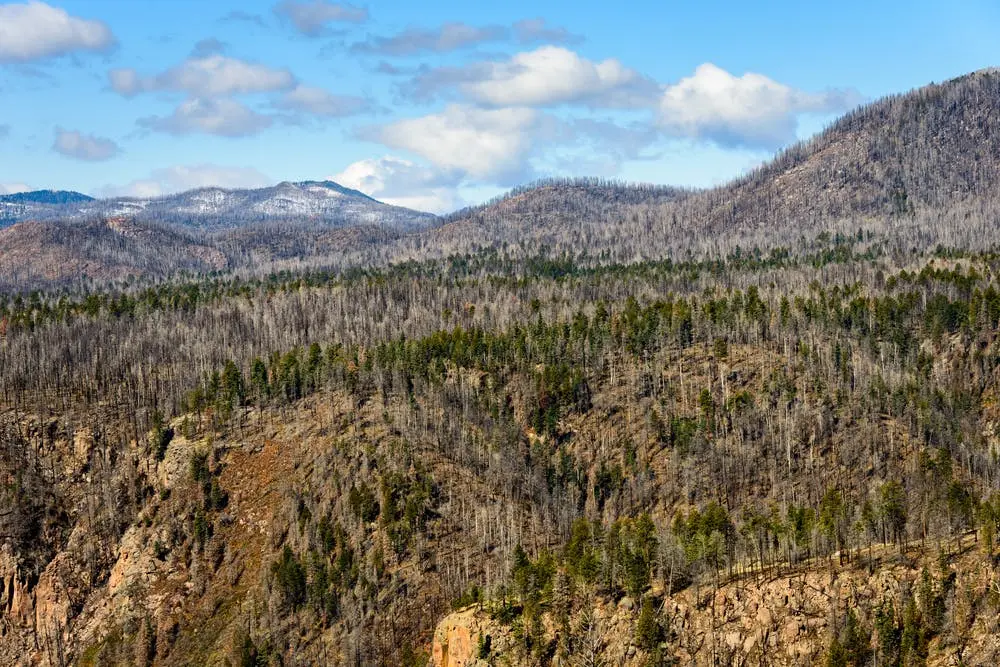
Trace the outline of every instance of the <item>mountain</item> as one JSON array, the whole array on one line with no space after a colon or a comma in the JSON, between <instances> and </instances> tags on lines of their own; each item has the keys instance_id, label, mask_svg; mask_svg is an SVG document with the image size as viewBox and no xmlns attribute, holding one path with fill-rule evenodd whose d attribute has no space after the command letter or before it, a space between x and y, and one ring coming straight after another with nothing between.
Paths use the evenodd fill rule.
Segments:
<instances>
[{"instance_id":1,"label":"mountain","mask_svg":"<svg viewBox=\"0 0 1000 667\"><path fill-rule=\"evenodd\" d=\"M283 182L275 186L260 189L230 190L219 188L204 188L151 199L136 199L128 198L101 200L79 208L79 216L105 215L129 217L137 222L173 224L213 231L232 229L270 221L309 223L330 228L366 225L376 225L400 231L419 229L434 223L436 216L384 204L358 191L346 188L330 181L307 181L297 183Z\"/></svg>"},{"instance_id":2,"label":"mountain","mask_svg":"<svg viewBox=\"0 0 1000 667\"><path fill-rule=\"evenodd\" d=\"M941 246L978 249L1000 242L1000 229L993 223L1000 205L1000 72L986 70L867 104L841 118L817 136L794 145L750 173L722 186L699 190L608 182L592 179L546 181L517 189L492 201L442 218L387 205L330 181L290 183L254 190L203 189L152 199L125 198L57 204L0 203L8 208L8 221L28 218L68 222L121 217L145 228L161 227L223 252L227 268L262 273L290 266L338 269L440 259L488 250L521 260L541 255L574 257L590 264L731 255L738 252L775 250L806 251L821 234L859 235L890 249ZM3 276L32 274L28 267L0 262L0 284L24 288L64 282L68 275L46 283L12 283ZM183 269L165 260L145 275L163 277ZM82 263L93 262L87 244L69 249ZM368 231L330 236L329 231L348 228Z\"/></svg>"},{"instance_id":3,"label":"mountain","mask_svg":"<svg viewBox=\"0 0 1000 667\"><path fill-rule=\"evenodd\" d=\"M327 180L295 183L285 182L269 188L238 190L204 188L156 198L93 199L77 193L36 192L8 196L9 201L0 200L0 289L93 285L125 278L162 278L181 272L201 272L243 268L284 267L285 263L362 252L373 246L437 224L437 216L384 204L360 192Z\"/></svg>"},{"instance_id":4,"label":"mountain","mask_svg":"<svg viewBox=\"0 0 1000 667\"><path fill-rule=\"evenodd\" d=\"M1000 177L1000 72L990 69L873 102L845 115L816 137L794 145L748 175L725 186L705 193L700 204L707 223L722 230L731 225L747 226L786 225L850 218L898 216L953 206L977 198L993 204Z\"/></svg>"},{"instance_id":5,"label":"mountain","mask_svg":"<svg viewBox=\"0 0 1000 667\"><path fill-rule=\"evenodd\" d=\"M168 266L171 273L184 272L199 274L222 270L229 266L228 258L218 249L166 227L146 227L121 218L67 222L47 220L32 222L21 222L0 230L0 289L5 285L57 285L75 287L100 286L126 280L164 276L163 267Z\"/></svg>"},{"instance_id":6,"label":"mountain","mask_svg":"<svg viewBox=\"0 0 1000 667\"><path fill-rule=\"evenodd\" d=\"M268 188L234 190L219 188L203 188L155 198L121 198L95 199L78 193L43 191L0 197L0 221L54 220L71 221L125 216L137 223L151 223L177 225L212 231L231 229L271 221L295 222L333 228L361 225L378 225L399 230L419 229L434 223L436 216L384 204L358 191L346 188L331 181L307 181L298 183L284 182Z\"/></svg>"},{"instance_id":7,"label":"mountain","mask_svg":"<svg viewBox=\"0 0 1000 667\"><path fill-rule=\"evenodd\" d=\"M56 205L86 202L95 200L94 198L77 192L69 191L38 190L4 195L0 195L0 203L23 204L37 204Z\"/></svg>"},{"instance_id":8,"label":"mountain","mask_svg":"<svg viewBox=\"0 0 1000 667\"><path fill-rule=\"evenodd\" d=\"M0 232L0 261L11 287L0 296L0 665L60 665L433 665L698 665L994 665L1000 660L1000 276L996 195L1000 88L994 73L982 72L866 106L752 173L716 189L690 190L573 179L537 183L419 229L275 219L211 228L211 214L238 218L256 199L227 192L174 200L187 211L168 222L122 215L20 222ZM295 200L313 185L277 186L260 197ZM51 288L13 295L29 283Z\"/></svg>"},{"instance_id":9,"label":"mountain","mask_svg":"<svg viewBox=\"0 0 1000 667\"><path fill-rule=\"evenodd\" d=\"M11 224L22 220L36 218L45 218L55 215L64 210L71 209L76 205L94 201L91 197L77 192L67 191L40 190L4 195L0 195L0 227Z\"/></svg>"},{"instance_id":10,"label":"mountain","mask_svg":"<svg viewBox=\"0 0 1000 667\"><path fill-rule=\"evenodd\" d=\"M1000 203L1000 71L985 70L876 101L847 114L816 136L792 146L750 173L718 187L692 191L604 185L592 181L544 183L535 188L518 190L487 205L445 218L448 224L428 232L447 251L466 252L479 248L513 246L509 252L531 254L541 245L556 253L588 253L617 261L726 254L736 251L793 245L826 232L856 233L861 229L894 245L983 247L1000 241L1000 229L993 222Z\"/></svg>"}]
</instances>

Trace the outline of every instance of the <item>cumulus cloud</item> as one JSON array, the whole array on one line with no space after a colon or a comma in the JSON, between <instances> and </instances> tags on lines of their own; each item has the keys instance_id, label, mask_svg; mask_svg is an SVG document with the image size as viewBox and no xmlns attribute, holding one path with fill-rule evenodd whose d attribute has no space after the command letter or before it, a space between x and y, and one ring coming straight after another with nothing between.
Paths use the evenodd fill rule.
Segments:
<instances>
[{"instance_id":1,"label":"cumulus cloud","mask_svg":"<svg viewBox=\"0 0 1000 667\"><path fill-rule=\"evenodd\" d=\"M436 213L443 213L462 207L462 201L455 189L461 179L461 173L455 170L441 170L393 156L386 156L378 159L366 159L352 163L330 179L343 185L360 191L389 204Z\"/></svg>"},{"instance_id":2,"label":"cumulus cloud","mask_svg":"<svg viewBox=\"0 0 1000 667\"><path fill-rule=\"evenodd\" d=\"M631 94L629 89L643 84L643 78L635 71L625 67L616 59L592 62L567 49L553 46L545 46L533 51L517 54L506 63L492 63L489 78L465 83L462 87L466 94L480 102L497 106L514 105L538 106L568 102L584 102L599 103L606 106L619 106L615 99L620 98L622 105L628 105Z\"/></svg>"},{"instance_id":3,"label":"cumulus cloud","mask_svg":"<svg viewBox=\"0 0 1000 667\"><path fill-rule=\"evenodd\" d=\"M608 59L598 62L590 61L563 47L545 46L532 51L519 53L504 61L474 63L463 67L430 69L420 73L402 89L405 94L415 99L427 100L453 88L469 100L495 107L518 106L546 106L570 103L579 103L594 107L628 108L653 104L658 89L654 83L615 59Z\"/></svg>"},{"instance_id":4,"label":"cumulus cloud","mask_svg":"<svg viewBox=\"0 0 1000 667\"><path fill-rule=\"evenodd\" d=\"M369 14L367 9L348 4L331 3L325 0L284 0L275 6L274 11L279 15L290 20L299 32L308 36L318 36L324 33L329 23L333 22L356 23L362 23L368 20Z\"/></svg>"},{"instance_id":5,"label":"cumulus cloud","mask_svg":"<svg viewBox=\"0 0 1000 667\"><path fill-rule=\"evenodd\" d=\"M150 198L193 189L208 187L220 187L229 189L262 187L274 183L269 177L256 169L249 167L236 167L207 164L179 165L153 170L147 177L119 186L110 185L103 188L99 194L106 197L127 197Z\"/></svg>"},{"instance_id":6,"label":"cumulus cloud","mask_svg":"<svg viewBox=\"0 0 1000 667\"><path fill-rule=\"evenodd\" d=\"M193 98L182 102L168 117L152 116L140 119L138 124L149 129L176 135L185 135L195 133L203 133L226 137L241 137L254 134L270 126L273 122L272 117L257 112L234 100L228 99L211 99Z\"/></svg>"},{"instance_id":7,"label":"cumulus cloud","mask_svg":"<svg viewBox=\"0 0 1000 667\"><path fill-rule=\"evenodd\" d=\"M525 108L481 109L464 105L452 104L439 113L399 121L366 131L362 134L395 149L410 151L444 170L457 170L477 179L496 182L513 182L526 176L528 158L534 146L534 140L543 126L543 118L536 110Z\"/></svg>"},{"instance_id":8,"label":"cumulus cloud","mask_svg":"<svg viewBox=\"0 0 1000 667\"><path fill-rule=\"evenodd\" d=\"M104 161L115 157L120 151L118 145L112 140L92 135L85 135L78 131L65 130L61 128L56 128L52 150L70 158L86 161Z\"/></svg>"},{"instance_id":9,"label":"cumulus cloud","mask_svg":"<svg viewBox=\"0 0 1000 667\"><path fill-rule=\"evenodd\" d=\"M0 195L9 194L14 194L22 192L27 192L31 190L29 186L23 183L0 183Z\"/></svg>"},{"instance_id":10,"label":"cumulus cloud","mask_svg":"<svg viewBox=\"0 0 1000 667\"><path fill-rule=\"evenodd\" d=\"M743 147L771 150L795 139L799 114L804 113L824 113L842 110L857 102L859 96L851 91L834 91L811 93L795 89L757 73L747 73L737 77L709 62L698 67L693 74L664 89L658 108L658 121L664 131L675 136L709 140L725 147Z\"/></svg>"},{"instance_id":11,"label":"cumulus cloud","mask_svg":"<svg viewBox=\"0 0 1000 667\"><path fill-rule=\"evenodd\" d=\"M459 22L449 22L435 28L410 28L391 36L370 36L366 41L353 44L352 50L359 53L370 53L391 56L408 56L428 52L442 53L472 46L487 42L505 40L508 36L508 30L501 26L492 26L478 27Z\"/></svg>"},{"instance_id":12,"label":"cumulus cloud","mask_svg":"<svg viewBox=\"0 0 1000 667\"><path fill-rule=\"evenodd\" d=\"M25 62L80 51L105 51L115 44L114 34L105 23L71 16L64 10L35 0L22 4L0 4L0 62Z\"/></svg>"},{"instance_id":13,"label":"cumulus cloud","mask_svg":"<svg viewBox=\"0 0 1000 667\"><path fill-rule=\"evenodd\" d=\"M549 44L569 44L582 42L583 38L570 32L562 27L550 26L545 19L540 18L525 19L515 22L513 28L515 38L522 44L543 42Z\"/></svg>"},{"instance_id":14,"label":"cumulus cloud","mask_svg":"<svg viewBox=\"0 0 1000 667\"><path fill-rule=\"evenodd\" d=\"M109 78L112 89L124 96L130 97L143 92L164 91L184 92L199 97L221 96L225 95L268 92L290 89L296 85L296 79L288 69L270 67L215 53L201 57L192 57L157 75L146 77L141 76L133 69L117 69L109 71Z\"/></svg>"},{"instance_id":15,"label":"cumulus cloud","mask_svg":"<svg viewBox=\"0 0 1000 667\"><path fill-rule=\"evenodd\" d=\"M367 100L361 97L336 95L324 89L299 84L293 89L283 94L276 103L277 107L291 111L297 111L325 117L344 117L361 113L370 110L372 104Z\"/></svg>"}]
</instances>

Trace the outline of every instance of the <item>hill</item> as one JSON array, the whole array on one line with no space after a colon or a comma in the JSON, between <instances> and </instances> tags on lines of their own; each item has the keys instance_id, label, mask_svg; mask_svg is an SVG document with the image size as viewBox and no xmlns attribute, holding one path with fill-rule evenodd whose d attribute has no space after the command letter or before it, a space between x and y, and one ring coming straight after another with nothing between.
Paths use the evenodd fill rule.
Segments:
<instances>
[{"instance_id":1,"label":"hill","mask_svg":"<svg viewBox=\"0 0 1000 667\"><path fill-rule=\"evenodd\" d=\"M987 153L962 186L963 168L933 154L957 155L964 133L944 125L961 117L989 127L988 72L876 104L740 181L709 192L579 181L539 183L420 231L268 222L224 230L129 219L20 223L5 231L0 249L58 248L44 264L96 256L112 287L0 295L0 664L45 665L268 665L647 664L896 665L989 664L997 660L1000 611L1000 284ZM902 146L864 154L842 187L797 193L857 146L894 144L869 138L881 119L925 152ZM906 197L894 197L889 164L922 156L938 176L899 171ZM769 202L774 227L732 213L736 202Z\"/></svg>"},{"instance_id":2,"label":"hill","mask_svg":"<svg viewBox=\"0 0 1000 667\"><path fill-rule=\"evenodd\" d=\"M55 205L33 204L9 220L25 218L74 221L126 216L134 225L167 227L225 254L227 269L266 274L292 259L298 266L331 269L383 266L396 262L433 260L491 249L519 259L545 254L598 263L727 256L735 252L779 249L805 252L820 233L864 235L907 249L944 246L979 250L1000 241L1000 232L992 222L996 213L1000 144L1000 73L988 70L877 101L853 111L810 140L794 145L751 173L719 188L694 191L658 186L628 185L590 179L550 181L520 188L489 203L441 218L389 206L331 182L283 183L270 188L231 191L211 188L153 199L94 200ZM379 229L378 235L360 235L358 243L343 242L330 247L316 240L321 231L353 227ZM0 262L0 277L7 276L6 284L26 288L64 283L69 276L46 282L11 283L9 276L39 275L28 266ZM189 267L165 259L147 277L169 276ZM100 264L84 245L71 249L78 264ZM280 229L281 244L270 249L258 228ZM245 238L255 238L254 246L240 245Z\"/></svg>"},{"instance_id":3,"label":"hill","mask_svg":"<svg viewBox=\"0 0 1000 667\"><path fill-rule=\"evenodd\" d=\"M105 217L126 217L138 224L172 224L216 231L238 228L267 221L304 221L327 227L338 227L360 225L379 225L401 230L420 228L434 222L435 216L383 204L360 192L346 188L331 181L306 181L297 183L284 182L272 187L256 189L232 190L220 188L204 188L153 198L123 198L95 199L78 193L43 191L1 196L0 205L6 206L3 218L11 222L31 220L81 221Z\"/></svg>"},{"instance_id":4,"label":"hill","mask_svg":"<svg viewBox=\"0 0 1000 667\"><path fill-rule=\"evenodd\" d=\"M4 195L0 195L0 202L8 204L39 204L56 205L77 203L93 201L94 198L77 192L67 191L38 190Z\"/></svg>"},{"instance_id":5,"label":"hill","mask_svg":"<svg viewBox=\"0 0 1000 667\"><path fill-rule=\"evenodd\" d=\"M824 232L854 234L861 230L901 246L931 248L938 244L979 249L1000 241L994 220L1000 171L1000 72L986 70L867 104L841 118L817 136L790 147L749 174L723 186L697 191L601 184L590 181L551 183L517 191L488 205L450 216L445 228L427 231L436 243L458 253L485 247L513 246L512 252L530 256L543 246L555 252L610 257L617 261L726 255L734 251L794 246Z\"/></svg>"},{"instance_id":6,"label":"hill","mask_svg":"<svg viewBox=\"0 0 1000 667\"><path fill-rule=\"evenodd\" d=\"M200 189L152 199L123 198L99 200L72 193L41 192L10 196L10 201L0 200L11 225L0 230L5 248L0 253L0 289L99 286L127 278L147 281L181 274L242 269L273 270L287 263L362 251L376 240L383 242L436 224L436 216L387 205L330 181L307 181L251 190Z\"/></svg>"}]
</instances>

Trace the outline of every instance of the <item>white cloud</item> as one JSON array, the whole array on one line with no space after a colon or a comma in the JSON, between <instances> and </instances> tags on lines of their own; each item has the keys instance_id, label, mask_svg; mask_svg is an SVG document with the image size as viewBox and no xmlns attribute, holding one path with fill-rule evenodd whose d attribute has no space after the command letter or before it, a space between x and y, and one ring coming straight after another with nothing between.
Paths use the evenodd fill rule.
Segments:
<instances>
[{"instance_id":1,"label":"white cloud","mask_svg":"<svg viewBox=\"0 0 1000 667\"><path fill-rule=\"evenodd\" d=\"M832 112L844 109L858 99L857 94L849 91L810 93L795 89L760 74L750 73L737 77L709 62L698 67L693 75L665 88L659 103L659 123L666 133L678 136L710 140L720 145L772 149L795 139L799 114Z\"/></svg>"},{"instance_id":2,"label":"white cloud","mask_svg":"<svg viewBox=\"0 0 1000 667\"><path fill-rule=\"evenodd\" d=\"M655 84L613 58L597 62L589 60L566 48L548 45L531 51L516 54L508 60L474 63L465 67L429 69L419 74L404 90L416 99L428 99L449 88L456 88L467 98L478 103L496 107L517 106L544 106L575 103L596 107L626 108L653 105L658 91Z\"/></svg>"},{"instance_id":3,"label":"white cloud","mask_svg":"<svg viewBox=\"0 0 1000 667\"><path fill-rule=\"evenodd\" d=\"M635 71L625 67L616 59L592 62L565 48L553 46L544 46L534 51L516 54L507 63L493 63L488 79L463 84L462 88L469 96L478 101L496 106L518 105L537 106L579 101L602 101L602 105L616 106L616 93L625 93L625 89L642 83L642 77Z\"/></svg>"},{"instance_id":4,"label":"white cloud","mask_svg":"<svg viewBox=\"0 0 1000 667\"><path fill-rule=\"evenodd\" d=\"M279 91L293 88L296 84L295 76L286 68L278 69L214 53L203 57L191 57L174 67L154 76L142 77L133 69L117 69L109 71L109 77L112 88L119 93L128 97L144 92L161 91L175 91L184 92L196 97L206 97Z\"/></svg>"},{"instance_id":5,"label":"white cloud","mask_svg":"<svg viewBox=\"0 0 1000 667\"><path fill-rule=\"evenodd\" d=\"M187 190L213 186L227 188L253 188L266 186L274 182L268 176L253 168L247 167L234 167L209 164L181 165L153 170L147 178L136 180L122 186L107 186L100 191L101 196L110 197L125 196L143 198L150 198Z\"/></svg>"},{"instance_id":6,"label":"white cloud","mask_svg":"<svg viewBox=\"0 0 1000 667\"><path fill-rule=\"evenodd\" d=\"M352 163L330 179L343 185L360 191L389 204L436 213L449 212L461 207L463 203L455 189L462 175L454 171L444 171L392 156L386 156L378 159L366 159Z\"/></svg>"},{"instance_id":7,"label":"white cloud","mask_svg":"<svg viewBox=\"0 0 1000 667\"><path fill-rule=\"evenodd\" d=\"M71 158L86 161L103 161L115 157L120 151L118 145L112 140L92 135L85 135L78 131L65 130L61 128L56 128L52 150Z\"/></svg>"},{"instance_id":8,"label":"white cloud","mask_svg":"<svg viewBox=\"0 0 1000 667\"><path fill-rule=\"evenodd\" d=\"M254 134L270 126L273 121L272 117L257 112L234 100L228 99L208 99L192 98L181 103L169 117L153 116L138 120L139 125L154 130L176 135L184 135L194 133L202 133L228 137L240 137Z\"/></svg>"},{"instance_id":9,"label":"white cloud","mask_svg":"<svg viewBox=\"0 0 1000 667\"><path fill-rule=\"evenodd\" d=\"M77 51L104 51L115 44L114 34L105 23L71 16L65 10L40 2L32 1L21 4L0 4L0 62L23 62L55 56Z\"/></svg>"},{"instance_id":10,"label":"white cloud","mask_svg":"<svg viewBox=\"0 0 1000 667\"><path fill-rule=\"evenodd\" d=\"M302 34L309 36L317 36L323 33L328 23L335 22L360 23L368 20L369 16L367 9L348 4L331 3L325 0L284 0L273 8L276 13L289 19Z\"/></svg>"},{"instance_id":11,"label":"white cloud","mask_svg":"<svg viewBox=\"0 0 1000 667\"><path fill-rule=\"evenodd\" d=\"M442 112L421 117L402 120L368 131L367 135L392 148L406 150L421 156L442 169L462 171L474 178L485 180L501 180L516 179L525 175L527 158L534 146L533 140L542 120L538 111L524 108L511 108L487 110L461 105L449 105Z\"/></svg>"},{"instance_id":12,"label":"white cloud","mask_svg":"<svg viewBox=\"0 0 1000 667\"><path fill-rule=\"evenodd\" d=\"M300 111L319 116L336 117L341 117L353 115L364 112L370 109L371 105L369 101L360 97L335 95L324 89L300 84L286 93L277 101L276 106L293 111Z\"/></svg>"},{"instance_id":13,"label":"white cloud","mask_svg":"<svg viewBox=\"0 0 1000 667\"><path fill-rule=\"evenodd\" d=\"M0 195L7 194L13 194L31 191L31 188L27 185L23 183L0 183Z\"/></svg>"}]
</instances>

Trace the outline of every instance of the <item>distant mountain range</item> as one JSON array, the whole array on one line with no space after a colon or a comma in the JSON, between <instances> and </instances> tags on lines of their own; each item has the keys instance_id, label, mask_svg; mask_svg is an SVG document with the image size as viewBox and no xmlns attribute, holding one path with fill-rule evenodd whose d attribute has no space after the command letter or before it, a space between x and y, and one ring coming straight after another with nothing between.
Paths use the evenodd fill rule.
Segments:
<instances>
[{"instance_id":1,"label":"distant mountain range","mask_svg":"<svg viewBox=\"0 0 1000 667\"><path fill-rule=\"evenodd\" d=\"M31 205L56 206L68 204L77 204L94 201L93 197L72 191L37 190L4 195L0 195L0 204L5 204L5 210L13 209L14 205L33 206Z\"/></svg>"},{"instance_id":2,"label":"distant mountain range","mask_svg":"<svg viewBox=\"0 0 1000 667\"><path fill-rule=\"evenodd\" d=\"M243 270L256 273L314 267L334 269L436 259L493 251L515 260L546 254L597 263L726 256L736 252L811 248L815 240L849 236L883 244L885 251L992 248L1000 245L1000 71L985 70L873 102L850 112L817 136L792 146L749 174L721 186L698 190L582 179L543 182L518 188L486 204L441 217L388 205L330 181L289 183L253 190L202 189L151 199L122 198L94 200L78 193L43 191L0 197L0 290L95 284L121 279L162 278L181 272Z\"/></svg>"},{"instance_id":3,"label":"distant mountain range","mask_svg":"<svg viewBox=\"0 0 1000 667\"><path fill-rule=\"evenodd\" d=\"M432 215L382 203L358 191L347 188L331 181L307 181L298 183L284 182L267 188L234 190L210 187L154 198L119 198L97 199L75 192L43 190L0 196L0 227L29 220L40 221L64 220L79 221L110 217L126 217L135 223L160 223L213 231L232 229L263 222L296 221L331 228L371 225L402 231L424 228L438 220Z\"/></svg>"}]
</instances>

